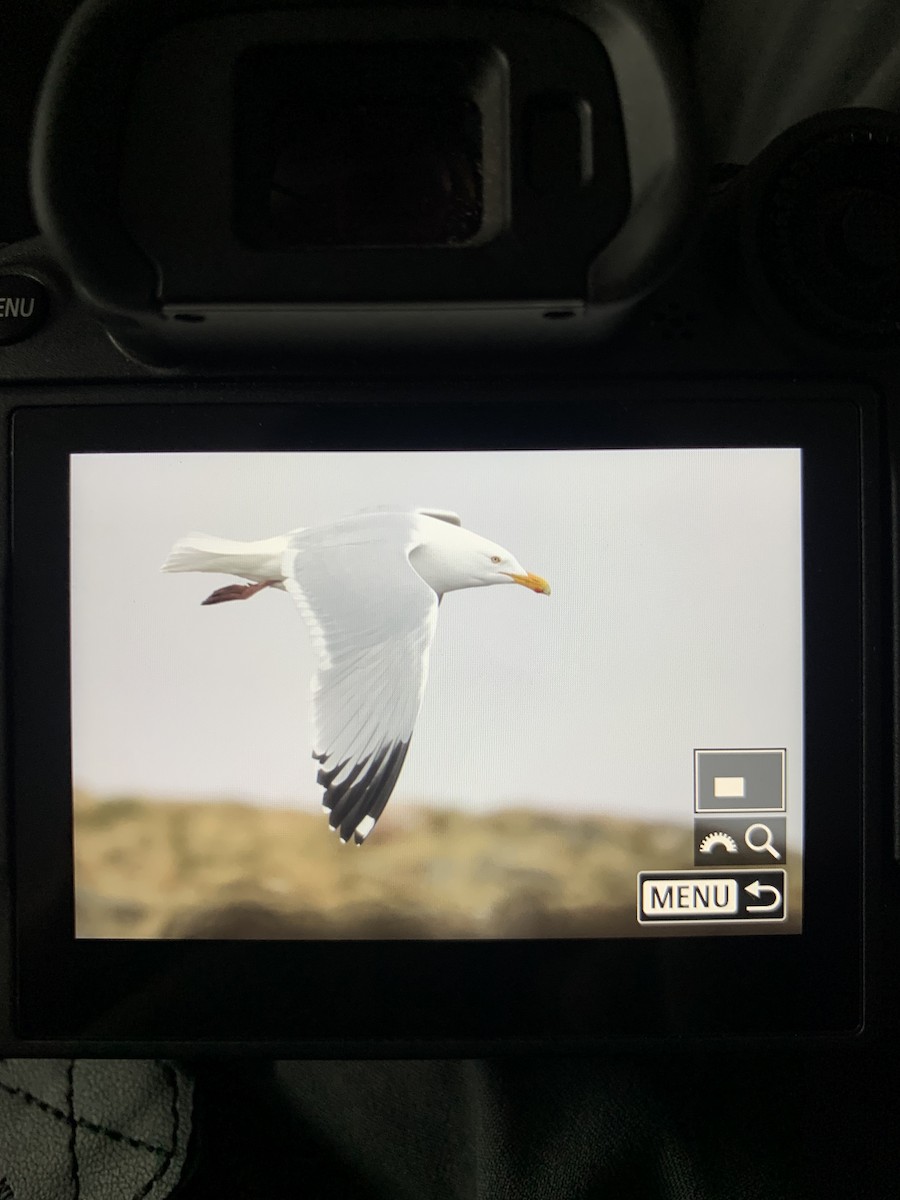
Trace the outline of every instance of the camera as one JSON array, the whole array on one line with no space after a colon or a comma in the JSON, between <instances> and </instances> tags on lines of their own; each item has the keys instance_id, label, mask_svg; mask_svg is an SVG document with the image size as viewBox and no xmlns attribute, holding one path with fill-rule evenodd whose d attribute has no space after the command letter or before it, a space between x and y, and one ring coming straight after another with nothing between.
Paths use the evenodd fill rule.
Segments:
<instances>
[{"instance_id":1,"label":"camera","mask_svg":"<svg viewBox=\"0 0 900 1200\"><path fill-rule=\"evenodd\" d=\"M333 1054L460 1053L717 1037L858 1037L890 1032L894 844L894 399L900 374L900 121L872 108L825 112L784 132L748 166L706 164L678 38L654 9L630 0L424 5L90 0L69 23L47 74L33 134L32 187L41 236L0 250L0 391L8 481L4 508L3 909L0 1038L10 1054L170 1054L189 1041L199 1053Z\"/></svg>"}]
</instances>

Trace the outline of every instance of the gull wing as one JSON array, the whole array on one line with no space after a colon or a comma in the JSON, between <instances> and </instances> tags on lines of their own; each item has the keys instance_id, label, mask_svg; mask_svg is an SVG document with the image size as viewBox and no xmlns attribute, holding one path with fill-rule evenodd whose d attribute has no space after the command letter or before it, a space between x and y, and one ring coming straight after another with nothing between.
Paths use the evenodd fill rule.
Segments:
<instances>
[{"instance_id":1,"label":"gull wing","mask_svg":"<svg viewBox=\"0 0 900 1200\"><path fill-rule=\"evenodd\" d=\"M457 513L447 510L422 508L414 510L419 514L443 521L450 524L461 527L461 518Z\"/></svg>"},{"instance_id":2,"label":"gull wing","mask_svg":"<svg viewBox=\"0 0 900 1200\"><path fill-rule=\"evenodd\" d=\"M323 807L330 811L330 825L346 841L353 835L358 846L371 833L393 790L404 761L424 691L430 647L437 619L438 597L410 565L409 553L422 540L415 517L408 514L366 514L293 534L281 559L286 589L295 600L307 625L319 662L312 686L313 756L321 763L317 781L324 787Z\"/></svg>"}]
</instances>

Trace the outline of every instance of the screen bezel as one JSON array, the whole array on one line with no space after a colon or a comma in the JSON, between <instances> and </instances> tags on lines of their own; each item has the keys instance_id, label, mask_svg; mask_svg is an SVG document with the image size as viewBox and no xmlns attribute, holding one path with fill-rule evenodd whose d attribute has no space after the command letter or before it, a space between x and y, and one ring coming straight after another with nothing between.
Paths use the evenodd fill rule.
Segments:
<instances>
[{"instance_id":1,"label":"screen bezel","mask_svg":"<svg viewBox=\"0 0 900 1200\"><path fill-rule=\"evenodd\" d=\"M253 400L232 385L105 385L47 390L43 404L19 408L13 415L12 696L16 1031L21 1038L68 1041L280 1045L320 1054L332 1047L426 1047L589 1043L609 1038L856 1032L862 1024L863 632L863 486L863 432L874 406L826 387L791 396L792 389L728 385L594 384L500 385L253 387ZM508 449L743 446L799 446L803 451L806 813L812 796L821 814L805 829L803 934L731 937L716 929L693 937L503 942L277 942L91 941L74 939L69 688L69 454L83 452L406 449ZM866 522L867 552L875 545L871 512Z\"/></svg>"}]
</instances>

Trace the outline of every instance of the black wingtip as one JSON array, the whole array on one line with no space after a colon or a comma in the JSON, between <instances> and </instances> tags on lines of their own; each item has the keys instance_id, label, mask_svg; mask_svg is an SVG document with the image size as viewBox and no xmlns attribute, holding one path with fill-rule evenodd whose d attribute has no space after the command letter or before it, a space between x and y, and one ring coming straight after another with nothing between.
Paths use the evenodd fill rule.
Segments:
<instances>
[{"instance_id":1,"label":"black wingtip","mask_svg":"<svg viewBox=\"0 0 900 1200\"><path fill-rule=\"evenodd\" d=\"M360 846L370 837L394 789L408 749L409 740L394 742L390 748L384 746L373 756L366 756L356 763L340 782L334 782L346 769L349 760L345 760L329 770L323 765L317 773L317 780L325 790L322 802L324 809L329 812L329 827L339 832L341 841L346 844L352 839L355 845ZM314 756L324 764L328 756Z\"/></svg>"}]
</instances>

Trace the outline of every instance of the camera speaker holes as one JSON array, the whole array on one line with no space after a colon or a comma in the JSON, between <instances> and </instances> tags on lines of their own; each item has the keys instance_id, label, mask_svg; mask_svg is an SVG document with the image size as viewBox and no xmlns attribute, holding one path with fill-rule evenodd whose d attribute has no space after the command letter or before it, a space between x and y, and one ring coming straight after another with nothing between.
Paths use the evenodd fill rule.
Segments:
<instances>
[{"instance_id":1,"label":"camera speaker holes","mask_svg":"<svg viewBox=\"0 0 900 1200\"><path fill-rule=\"evenodd\" d=\"M570 309L559 309L555 310L549 310L543 313L543 318L547 320L563 320L572 318L576 315L574 310Z\"/></svg>"}]
</instances>

